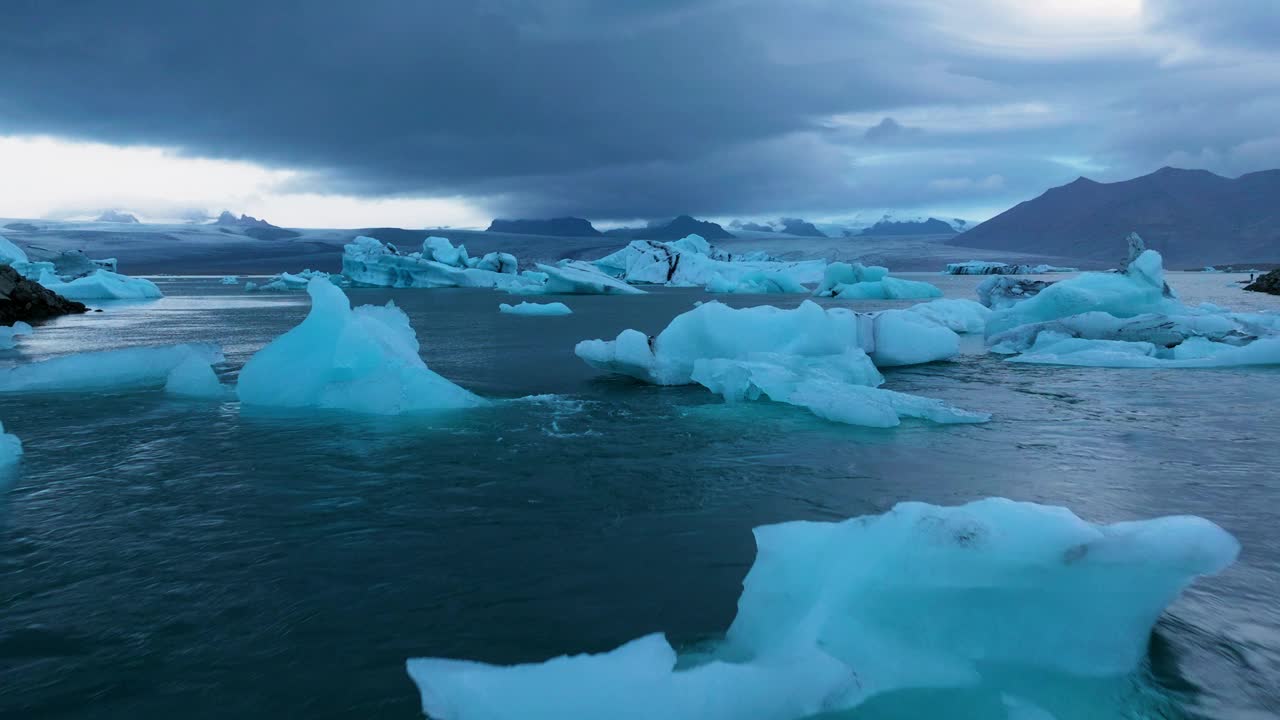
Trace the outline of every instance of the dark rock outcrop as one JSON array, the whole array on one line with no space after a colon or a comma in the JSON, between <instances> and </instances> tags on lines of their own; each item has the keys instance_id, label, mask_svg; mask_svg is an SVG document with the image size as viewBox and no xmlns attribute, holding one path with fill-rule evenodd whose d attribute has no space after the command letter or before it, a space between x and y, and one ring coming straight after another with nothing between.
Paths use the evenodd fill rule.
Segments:
<instances>
[{"instance_id":1,"label":"dark rock outcrop","mask_svg":"<svg viewBox=\"0 0 1280 720\"><path fill-rule=\"evenodd\" d=\"M14 269L6 265L0 267L0 325L10 326L19 321L32 322L69 314L85 313L87 309L84 304L66 299L33 281L25 279Z\"/></svg>"},{"instance_id":2,"label":"dark rock outcrop","mask_svg":"<svg viewBox=\"0 0 1280 720\"><path fill-rule=\"evenodd\" d=\"M589 220L575 217L562 217L549 219L493 219L486 232L566 237L599 237L603 234L594 227Z\"/></svg>"},{"instance_id":3,"label":"dark rock outcrop","mask_svg":"<svg viewBox=\"0 0 1280 720\"><path fill-rule=\"evenodd\" d=\"M1259 277L1243 289L1250 291L1266 293L1276 295L1280 295L1280 269L1276 269L1264 274Z\"/></svg>"},{"instance_id":4,"label":"dark rock outcrop","mask_svg":"<svg viewBox=\"0 0 1280 720\"><path fill-rule=\"evenodd\" d=\"M822 232L813 224L800 218L780 218L783 233L801 237L826 237L826 235Z\"/></svg>"},{"instance_id":5,"label":"dark rock outcrop","mask_svg":"<svg viewBox=\"0 0 1280 720\"><path fill-rule=\"evenodd\" d=\"M917 235L953 235L957 232L954 227L945 221L932 217L922 221L904 221L882 220L863 230L861 234L865 236L894 236Z\"/></svg>"},{"instance_id":6,"label":"dark rock outcrop","mask_svg":"<svg viewBox=\"0 0 1280 720\"><path fill-rule=\"evenodd\" d=\"M247 236L266 241L299 237L300 233L274 225L265 220L243 214L238 218L230 212L224 210L213 223L223 229L229 229Z\"/></svg>"}]
</instances>

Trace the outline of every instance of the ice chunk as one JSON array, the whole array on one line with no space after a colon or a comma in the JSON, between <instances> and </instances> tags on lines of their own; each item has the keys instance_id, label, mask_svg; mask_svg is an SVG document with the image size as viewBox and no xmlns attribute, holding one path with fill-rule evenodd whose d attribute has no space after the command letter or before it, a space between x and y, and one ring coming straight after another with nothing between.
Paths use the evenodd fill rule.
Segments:
<instances>
[{"instance_id":1,"label":"ice chunk","mask_svg":"<svg viewBox=\"0 0 1280 720\"><path fill-rule=\"evenodd\" d=\"M992 312L989 308L975 301L960 299L939 299L909 307L908 311L920 314L924 317L957 333L980 333L984 331L987 319Z\"/></svg>"},{"instance_id":2,"label":"ice chunk","mask_svg":"<svg viewBox=\"0 0 1280 720\"><path fill-rule=\"evenodd\" d=\"M1090 272L1050 285L1031 298L994 313L987 322L988 335L1000 333L1021 325L1053 320L1087 312L1101 311L1119 317L1130 317L1145 313L1178 314L1185 308L1166 292L1160 255L1156 251L1147 250L1137 257L1124 273L1104 273Z\"/></svg>"},{"instance_id":3,"label":"ice chunk","mask_svg":"<svg viewBox=\"0 0 1280 720\"><path fill-rule=\"evenodd\" d=\"M2 235L0 235L0 265L12 265L25 264L30 262L29 258L24 250Z\"/></svg>"},{"instance_id":4,"label":"ice chunk","mask_svg":"<svg viewBox=\"0 0 1280 720\"><path fill-rule=\"evenodd\" d=\"M165 346L138 347L113 350L77 353L0 369L0 393L95 391L164 386L175 368L187 362L199 362L207 366L223 359L220 349L212 344L181 344Z\"/></svg>"},{"instance_id":5,"label":"ice chunk","mask_svg":"<svg viewBox=\"0 0 1280 720\"><path fill-rule=\"evenodd\" d=\"M164 295L154 283L146 279L128 276L101 269L68 281L63 279L51 270L44 270L37 281L48 289L66 298L79 301L90 300L140 300L160 298Z\"/></svg>"},{"instance_id":6,"label":"ice chunk","mask_svg":"<svg viewBox=\"0 0 1280 720\"><path fill-rule=\"evenodd\" d=\"M239 277L232 275L221 277L220 284L225 285L234 285L239 284Z\"/></svg>"},{"instance_id":7,"label":"ice chunk","mask_svg":"<svg viewBox=\"0 0 1280 720\"><path fill-rule=\"evenodd\" d=\"M537 284L516 274L515 256L502 253L487 255L472 267L467 264L469 260L464 247L454 248L447 239L435 237L426 238L421 253L401 253L393 246L369 237L359 236L345 246L342 262L343 275L357 286L411 288L473 287L505 289L520 286L532 286Z\"/></svg>"},{"instance_id":8,"label":"ice chunk","mask_svg":"<svg viewBox=\"0 0 1280 720\"><path fill-rule=\"evenodd\" d=\"M714 273L704 288L711 293L735 293L758 294L783 293L805 293L809 290L792 275L781 271L770 271L756 270L735 276L728 276L719 272Z\"/></svg>"},{"instance_id":9,"label":"ice chunk","mask_svg":"<svg viewBox=\"0 0 1280 720\"><path fill-rule=\"evenodd\" d=\"M815 296L845 299L919 299L943 296L942 290L929 283L889 277L887 268L837 262L827 266L822 282L814 292Z\"/></svg>"},{"instance_id":10,"label":"ice chunk","mask_svg":"<svg viewBox=\"0 0 1280 720\"><path fill-rule=\"evenodd\" d=\"M515 306L505 303L498 305L501 313L508 314L534 316L556 316L572 314L572 310L566 305L560 302L542 303L522 302Z\"/></svg>"},{"instance_id":11,"label":"ice chunk","mask_svg":"<svg viewBox=\"0 0 1280 720\"><path fill-rule=\"evenodd\" d=\"M946 266L945 273L955 275L1018 275L1078 272L1078 268L1060 267L1045 264L1032 265L1028 264L1009 264L1000 262L982 261L975 260L961 263L951 263Z\"/></svg>"},{"instance_id":12,"label":"ice chunk","mask_svg":"<svg viewBox=\"0 0 1280 720\"><path fill-rule=\"evenodd\" d=\"M1212 341L1203 337L1192 337L1171 348L1166 348L1142 341L1102 340L1073 337L1053 332L1040 332L1033 345L1024 353L1007 359L1011 362L1035 364L1131 368L1203 368L1260 365L1280 365L1280 337L1267 337L1242 346Z\"/></svg>"},{"instance_id":13,"label":"ice chunk","mask_svg":"<svg viewBox=\"0 0 1280 720\"><path fill-rule=\"evenodd\" d=\"M224 397L226 392L209 363L197 357L188 357L172 369L167 376L164 389L168 393L185 397L215 399Z\"/></svg>"},{"instance_id":14,"label":"ice chunk","mask_svg":"<svg viewBox=\"0 0 1280 720\"><path fill-rule=\"evenodd\" d=\"M20 458L23 452L21 441L14 435L5 433L3 423L0 421L0 468L4 468L15 464Z\"/></svg>"},{"instance_id":15,"label":"ice chunk","mask_svg":"<svg viewBox=\"0 0 1280 720\"><path fill-rule=\"evenodd\" d=\"M1025 352L1036 344L1041 335L1094 340L1141 342L1164 348L1172 348L1192 338L1200 338L1229 345L1243 345L1275 332L1267 316L1237 315L1222 311L1206 311L1200 314L1184 314L1174 315L1144 314L1126 318L1117 317L1103 312L1087 312L1052 321L1022 325L987 338L994 351L1004 353Z\"/></svg>"},{"instance_id":16,"label":"ice chunk","mask_svg":"<svg viewBox=\"0 0 1280 720\"><path fill-rule=\"evenodd\" d=\"M519 294L645 294L644 290L616 279L604 273L588 262L565 260L556 265L536 264L537 270L545 279L541 285L527 283L507 288L508 292ZM531 281L537 280L538 275L528 274L521 276Z\"/></svg>"},{"instance_id":17,"label":"ice chunk","mask_svg":"<svg viewBox=\"0 0 1280 720\"><path fill-rule=\"evenodd\" d=\"M13 349L16 345L18 337L32 335L33 329L31 325L22 321L16 321L13 326L0 326L0 350Z\"/></svg>"},{"instance_id":18,"label":"ice chunk","mask_svg":"<svg viewBox=\"0 0 1280 720\"><path fill-rule=\"evenodd\" d=\"M421 692L424 712L439 720L637 719L789 720L854 708L876 695L913 688L978 687L1050 717L1063 701L1051 678L1119 677L1133 671L1144 656L1156 618L1196 577L1219 572L1235 560L1240 547L1233 537L1206 519L1184 516L1102 525L1089 524L1065 509L996 498L951 508L903 502L887 513L835 522L793 522L756 528L757 558L744 581L737 614L723 642L683 664L662 635L648 635L605 654L559 657L543 663L503 667L465 660L410 659L406 668Z\"/></svg>"},{"instance_id":19,"label":"ice chunk","mask_svg":"<svg viewBox=\"0 0 1280 720\"><path fill-rule=\"evenodd\" d=\"M948 408L939 403L880 390L867 392L884 382L875 365L900 365L944 359L958 353L959 338L953 332L914 313L896 310L863 315L844 308L825 309L810 300L790 311L768 306L734 309L717 302L705 303L677 317L654 339L634 330L625 330L612 341L594 340L579 342L574 352L591 366L662 385L701 384L729 401L765 398L808 408L821 417L846 423L883 427L897 425L901 416L926 417L942 422L972 422L986 420L987 416Z\"/></svg>"},{"instance_id":20,"label":"ice chunk","mask_svg":"<svg viewBox=\"0 0 1280 720\"><path fill-rule=\"evenodd\" d=\"M418 341L406 314L390 302L385 306L362 306L352 309L344 291L326 280L314 279L306 286L313 305L304 322L268 344L247 362L239 375L238 393L243 405L291 408L316 407L386 415L482 405L486 401L430 370L420 357Z\"/></svg>"},{"instance_id":21,"label":"ice chunk","mask_svg":"<svg viewBox=\"0 0 1280 720\"><path fill-rule=\"evenodd\" d=\"M245 284L245 291L257 291L280 292L305 289L312 279L326 279L337 285L342 285L346 279L339 275L333 275L324 271L305 269L298 273L291 273L285 272L273 276L261 284L250 281Z\"/></svg>"},{"instance_id":22,"label":"ice chunk","mask_svg":"<svg viewBox=\"0 0 1280 720\"><path fill-rule=\"evenodd\" d=\"M801 283L816 282L821 276L826 262L818 260L793 262L779 261L762 254L734 255L711 245L702 236L691 234L679 240L668 242L636 239L619 251L592 262L594 266L613 277L632 283L690 287L716 285L714 292L806 292ZM801 289L745 290L724 289L745 285L747 276L753 276L756 287L797 288ZM759 285L765 278L773 282Z\"/></svg>"}]
</instances>

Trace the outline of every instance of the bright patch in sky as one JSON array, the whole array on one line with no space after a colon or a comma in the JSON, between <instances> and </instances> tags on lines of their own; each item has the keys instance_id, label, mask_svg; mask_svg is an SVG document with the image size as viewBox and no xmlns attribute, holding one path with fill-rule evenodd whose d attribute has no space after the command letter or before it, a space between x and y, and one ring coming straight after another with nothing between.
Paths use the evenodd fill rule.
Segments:
<instances>
[{"instance_id":1,"label":"bright patch in sky","mask_svg":"<svg viewBox=\"0 0 1280 720\"><path fill-rule=\"evenodd\" d=\"M187 220L195 211L216 214L224 209L264 217L277 225L299 227L357 227L380 226L422 227L442 225L467 227L487 225L488 217L472 204L459 198L375 198L280 191L282 187L303 175L299 171L269 168L249 162L191 157L166 148L117 146L44 137L0 136L0 218L89 218L108 208L132 212L145 221L159 222Z\"/></svg>"}]
</instances>

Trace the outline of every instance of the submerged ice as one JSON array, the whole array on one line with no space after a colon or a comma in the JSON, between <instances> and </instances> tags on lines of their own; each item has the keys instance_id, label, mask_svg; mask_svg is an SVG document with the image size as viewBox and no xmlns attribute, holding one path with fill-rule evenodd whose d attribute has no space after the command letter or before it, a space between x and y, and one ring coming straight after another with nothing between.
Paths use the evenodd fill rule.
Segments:
<instances>
[{"instance_id":1,"label":"submerged ice","mask_svg":"<svg viewBox=\"0 0 1280 720\"><path fill-rule=\"evenodd\" d=\"M102 391L164 386L175 369L181 366L201 365L207 369L212 364L223 360L221 350L213 344L179 344L164 346L137 347L114 350L76 353L35 362L23 363L0 369L0 393Z\"/></svg>"},{"instance_id":2,"label":"submerged ice","mask_svg":"<svg viewBox=\"0 0 1280 720\"><path fill-rule=\"evenodd\" d=\"M240 373L237 391L245 406L292 408L314 407L387 415L483 405L486 401L430 370L419 354L419 342L406 314L390 302L384 306L365 305L353 309L345 293L326 279L312 279L306 288L313 304L304 322L277 338L249 359Z\"/></svg>"},{"instance_id":3,"label":"submerged ice","mask_svg":"<svg viewBox=\"0 0 1280 720\"><path fill-rule=\"evenodd\" d=\"M407 672L419 688L424 712L437 720L648 719L788 720L854 708L877 696L909 689L984 688L1000 694L1032 714L1009 717L1054 717L1064 699L1045 678L1115 678L1133 672L1145 655L1152 627L1163 610L1197 577L1219 572L1234 562L1240 547L1231 535L1207 520L1188 515L1102 525L1087 523L1065 509L994 498L954 507L902 502L884 515L858 517L839 522L792 522L756 528L757 557L744 581L737 614L720 644L683 659L661 634L648 635L607 653L558 657L539 664L500 666L465 660L423 658L407 660Z\"/></svg>"},{"instance_id":4,"label":"submerged ice","mask_svg":"<svg viewBox=\"0 0 1280 720\"><path fill-rule=\"evenodd\" d=\"M940 422L982 422L989 416L955 409L942 403L879 389L884 380L876 367L924 363L954 357L959 351L959 337L951 330L919 314L898 309L863 315L844 308L825 309L810 300L789 311L769 306L735 309L717 302L706 303L673 319L658 336L651 338L636 330L625 330L613 341L591 340L580 342L574 352L591 366L661 385L701 384L729 401L767 399L805 407L824 419L883 428L899 424L901 417L924 417Z\"/></svg>"}]
</instances>

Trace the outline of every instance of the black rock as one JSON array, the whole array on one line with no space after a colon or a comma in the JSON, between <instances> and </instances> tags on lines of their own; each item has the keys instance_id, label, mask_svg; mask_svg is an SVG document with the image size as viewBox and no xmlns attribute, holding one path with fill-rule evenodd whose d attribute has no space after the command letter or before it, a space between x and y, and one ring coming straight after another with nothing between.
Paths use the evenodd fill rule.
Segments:
<instances>
[{"instance_id":1,"label":"black rock","mask_svg":"<svg viewBox=\"0 0 1280 720\"><path fill-rule=\"evenodd\" d=\"M25 279L10 266L0 266L0 325L11 326L18 321L32 322L69 314L85 313L87 309L84 304L64 298L33 281Z\"/></svg>"},{"instance_id":2,"label":"black rock","mask_svg":"<svg viewBox=\"0 0 1280 720\"><path fill-rule=\"evenodd\" d=\"M1244 288L1248 291L1261 292L1276 295L1280 295L1280 269L1276 269L1262 275Z\"/></svg>"}]
</instances>

